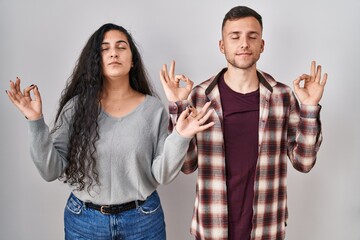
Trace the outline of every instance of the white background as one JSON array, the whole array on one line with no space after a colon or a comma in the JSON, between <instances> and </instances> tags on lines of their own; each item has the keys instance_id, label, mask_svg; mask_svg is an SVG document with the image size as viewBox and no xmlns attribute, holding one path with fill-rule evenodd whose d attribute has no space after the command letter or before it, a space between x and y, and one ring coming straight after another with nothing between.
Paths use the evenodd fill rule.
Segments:
<instances>
[{"instance_id":1,"label":"white background","mask_svg":"<svg viewBox=\"0 0 360 240\"><path fill-rule=\"evenodd\" d=\"M278 0L220 1L211 0L151 1L143 0L123 1L67 0L57 1L35 0L0 0L0 89L1 118L0 131L2 140L0 146L1 157L0 164L0 239L34 239L38 240L63 239L63 209L69 193L68 187L58 181L47 183L39 175L29 156L28 129L25 119L12 105L5 94L10 79L14 80L17 75L23 80L23 85L37 84L42 95L44 105L43 110L46 122L52 125L61 92L85 43L92 33L105 23L112 22L123 26L130 31L138 44L148 71L161 99L165 100L163 91L159 82L158 73L163 63L169 63L173 59L177 60L177 72L185 74L198 84L216 73L227 64L218 49L222 18L228 10L237 5L246 5L255 9L263 16L265 48L257 67L269 73L278 80L292 86L292 82L298 75L309 72L311 59L317 60L330 75L321 104L323 108L321 113L324 139L315 168L308 174L299 173L289 165L288 184L289 220L287 230L287 240L360 240L360 166L359 151L360 119L359 94L360 86L358 78L360 49L360 0L329 1L325 0L308 0L296 1ZM195 190L196 173L186 176L182 174L170 185L160 187L159 191L165 212L168 240L192 239L189 233Z\"/></svg>"}]
</instances>

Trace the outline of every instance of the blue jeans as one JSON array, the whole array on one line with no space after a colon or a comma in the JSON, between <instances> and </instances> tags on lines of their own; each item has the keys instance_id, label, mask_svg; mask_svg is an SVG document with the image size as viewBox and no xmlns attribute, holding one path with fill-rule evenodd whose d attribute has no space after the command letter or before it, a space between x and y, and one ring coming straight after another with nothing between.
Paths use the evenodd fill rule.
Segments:
<instances>
[{"instance_id":1,"label":"blue jeans","mask_svg":"<svg viewBox=\"0 0 360 240\"><path fill-rule=\"evenodd\" d=\"M164 216L159 197L155 190L146 200L143 204L135 209L130 210L116 214L107 215L93 209L87 208L83 202L71 194L67 202L64 212L65 240L70 240L121 240L165 240L166 238Z\"/></svg>"}]
</instances>

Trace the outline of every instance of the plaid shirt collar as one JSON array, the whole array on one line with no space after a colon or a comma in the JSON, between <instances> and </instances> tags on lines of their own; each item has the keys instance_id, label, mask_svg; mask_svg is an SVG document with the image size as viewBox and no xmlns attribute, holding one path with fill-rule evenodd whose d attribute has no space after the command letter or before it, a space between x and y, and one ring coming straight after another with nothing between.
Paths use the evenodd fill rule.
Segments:
<instances>
[{"instance_id":1,"label":"plaid shirt collar","mask_svg":"<svg viewBox=\"0 0 360 240\"><path fill-rule=\"evenodd\" d=\"M261 72L258 69L257 71L257 75L261 84L271 92L273 92L273 87L276 83L277 82L270 78L267 78L266 74ZM208 96L217 85L220 77L222 75L227 71L227 68L223 68L214 78L209 84L205 91L205 94ZM213 97L217 97L219 96L215 96ZM216 94L219 95L219 93Z\"/></svg>"},{"instance_id":2,"label":"plaid shirt collar","mask_svg":"<svg viewBox=\"0 0 360 240\"><path fill-rule=\"evenodd\" d=\"M212 103L213 107L220 119L221 123L223 123L223 116L221 104L220 93L218 87L218 83L220 76L224 74L227 70L227 68L223 68L216 76L214 76L212 80L201 84L204 89L205 87L205 94ZM262 105L266 105L267 101L270 97L271 93L273 92L273 88L277 83L272 77L265 73L261 71L257 70L257 74L260 84L260 93L261 97L260 100L265 104L260 104ZM260 110L260 115L264 113L264 108ZM260 136L262 136L262 133L260 133Z\"/></svg>"}]
</instances>

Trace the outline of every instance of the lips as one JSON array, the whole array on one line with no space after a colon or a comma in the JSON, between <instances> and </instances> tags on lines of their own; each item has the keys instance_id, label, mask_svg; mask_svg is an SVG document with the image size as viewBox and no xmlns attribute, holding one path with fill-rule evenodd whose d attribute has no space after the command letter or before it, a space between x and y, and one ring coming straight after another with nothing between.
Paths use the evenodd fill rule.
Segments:
<instances>
[{"instance_id":1,"label":"lips","mask_svg":"<svg viewBox=\"0 0 360 240\"><path fill-rule=\"evenodd\" d=\"M250 52L240 52L242 53L238 53L235 55L246 56L253 54Z\"/></svg>"},{"instance_id":2,"label":"lips","mask_svg":"<svg viewBox=\"0 0 360 240\"><path fill-rule=\"evenodd\" d=\"M107 65L120 65L122 63L116 62L112 62Z\"/></svg>"}]
</instances>

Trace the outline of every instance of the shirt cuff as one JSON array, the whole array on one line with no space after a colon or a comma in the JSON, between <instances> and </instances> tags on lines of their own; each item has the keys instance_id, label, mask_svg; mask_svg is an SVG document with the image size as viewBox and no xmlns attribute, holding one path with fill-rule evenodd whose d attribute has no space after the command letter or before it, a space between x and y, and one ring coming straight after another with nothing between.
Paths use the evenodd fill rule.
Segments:
<instances>
[{"instance_id":1,"label":"shirt cuff","mask_svg":"<svg viewBox=\"0 0 360 240\"><path fill-rule=\"evenodd\" d=\"M302 105L300 111L300 117L305 118L318 118L320 113L321 107L321 105L317 104L319 105L314 106L306 105Z\"/></svg>"},{"instance_id":2,"label":"shirt cuff","mask_svg":"<svg viewBox=\"0 0 360 240\"><path fill-rule=\"evenodd\" d=\"M188 100L180 100L182 101L173 102L169 102L169 113L172 114L179 114L185 110L188 105L189 107L189 103Z\"/></svg>"}]
</instances>

